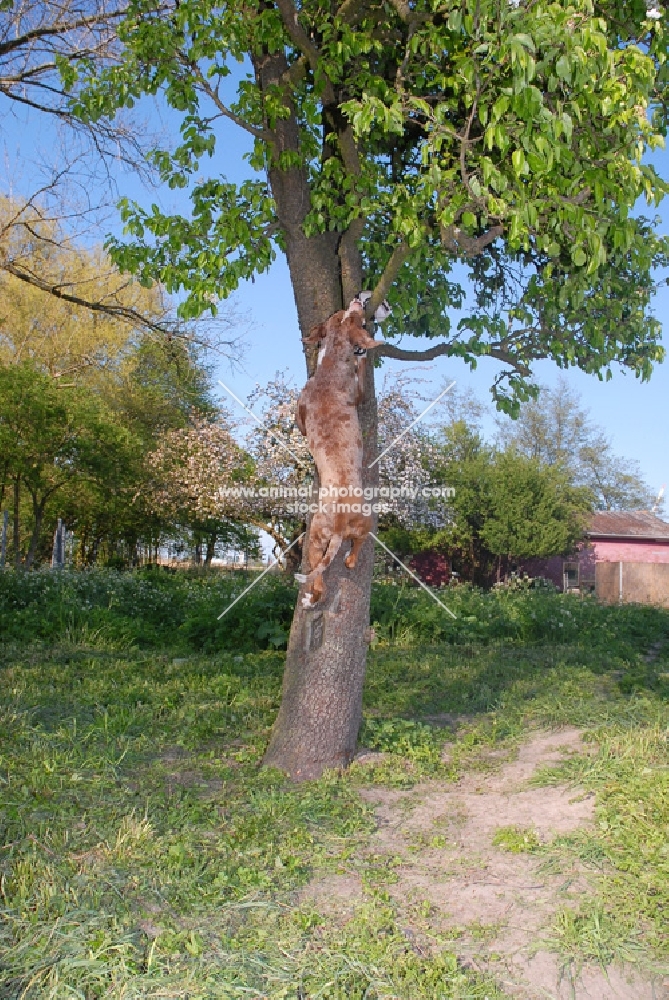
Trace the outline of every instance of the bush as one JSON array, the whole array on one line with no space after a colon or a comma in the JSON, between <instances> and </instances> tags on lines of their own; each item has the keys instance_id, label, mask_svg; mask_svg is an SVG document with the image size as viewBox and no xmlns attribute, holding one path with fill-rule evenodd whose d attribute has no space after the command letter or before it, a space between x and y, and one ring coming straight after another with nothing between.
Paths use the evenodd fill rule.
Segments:
<instances>
[{"instance_id":1,"label":"bush","mask_svg":"<svg viewBox=\"0 0 669 1000\"><path fill-rule=\"evenodd\" d=\"M385 645L479 644L486 645L498 641L521 644L552 643L616 649L620 656L634 655L669 634L669 613L659 608L641 605L603 606L592 595L561 594L549 588L496 589L488 593L466 585L438 591L439 600L456 615L455 620L425 592L412 586L398 586L393 583L379 583L374 586L372 594L372 620L378 641Z\"/></svg>"},{"instance_id":2,"label":"bush","mask_svg":"<svg viewBox=\"0 0 669 1000\"><path fill-rule=\"evenodd\" d=\"M35 641L53 642L59 640L90 645L91 636L103 637L107 646L116 641L145 648L182 648L195 651L235 650L242 652L282 647L286 642L296 595L296 585L279 577L267 576L219 622L218 617L254 579L248 574L130 572L96 568L83 571L60 571L42 570L32 573L10 571L0 574L0 635L5 641L23 643Z\"/></svg>"},{"instance_id":3,"label":"bush","mask_svg":"<svg viewBox=\"0 0 669 1000\"><path fill-rule=\"evenodd\" d=\"M81 570L0 573L0 637L6 642L19 643L65 641L73 644L178 649L207 652L228 651L247 652L286 647L298 588L290 578L269 574L233 605L256 577L248 573L125 572L109 569ZM643 605L602 606L591 596L563 595L547 589L502 589L485 592L463 585L438 591L438 597L456 616L455 620L425 592L413 586L379 582L373 586L371 616L378 643L384 646L452 645L525 644L553 643L615 650L619 656L632 658L669 633L669 613ZM233 603L223 618L218 616Z\"/></svg>"}]
</instances>

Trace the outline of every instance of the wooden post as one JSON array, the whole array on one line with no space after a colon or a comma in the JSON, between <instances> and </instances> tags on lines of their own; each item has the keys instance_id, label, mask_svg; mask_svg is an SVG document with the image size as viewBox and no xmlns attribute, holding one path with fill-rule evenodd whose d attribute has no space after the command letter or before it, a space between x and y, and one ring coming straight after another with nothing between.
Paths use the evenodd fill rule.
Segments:
<instances>
[{"instance_id":1,"label":"wooden post","mask_svg":"<svg viewBox=\"0 0 669 1000\"><path fill-rule=\"evenodd\" d=\"M64 568L64 528L62 519L58 518L56 532L54 537L54 541L51 568L60 569Z\"/></svg>"},{"instance_id":2,"label":"wooden post","mask_svg":"<svg viewBox=\"0 0 669 1000\"><path fill-rule=\"evenodd\" d=\"M0 569L4 570L6 561L7 543L9 512L10 511L6 510L3 513L3 518L1 539L0 546Z\"/></svg>"}]
</instances>

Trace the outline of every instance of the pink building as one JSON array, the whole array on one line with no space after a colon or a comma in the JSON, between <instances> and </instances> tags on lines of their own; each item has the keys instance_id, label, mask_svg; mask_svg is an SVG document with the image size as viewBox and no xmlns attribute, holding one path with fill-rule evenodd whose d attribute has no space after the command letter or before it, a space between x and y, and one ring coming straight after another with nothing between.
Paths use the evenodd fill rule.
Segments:
<instances>
[{"instance_id":1,"label":"pink building","mask_svg":"<svg viewBox=\"0 0 669 1000\"><path fill-rule=\"evenodd\" d=\"M646 603L669 607L669 524L652 513L644 511L623 512L607 511L594 513L585 536L588 543L579 554L578 567L579 574L578 587L593 582L597 598L608 603Z\"/></svg>"},{"instance_id":2,"label":"pink building","mask_svg":"<svg viewBox=\"0 0 669 1000\"><path fill-rule=\"evenodd\" d=\"M595 592L598 598L607 603L647 603L669 607L669 524L650 512L642 511L602 511L592 515L583 541L572 555L566 557L556 556L545 559L523 560L519 568L522 573L547 578L563 591Z\"/></svg>"}]
</instances>

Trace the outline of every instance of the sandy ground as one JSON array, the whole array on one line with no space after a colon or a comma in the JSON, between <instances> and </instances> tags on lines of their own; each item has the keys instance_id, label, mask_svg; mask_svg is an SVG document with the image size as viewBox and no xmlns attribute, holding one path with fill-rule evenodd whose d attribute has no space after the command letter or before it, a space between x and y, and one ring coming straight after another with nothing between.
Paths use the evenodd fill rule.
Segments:
<instances>
[{"instance_id":1,"label":"sandy ground","mask_svg":"<svg viewBox=\"0 0 669 1000\"><path fill-rule=\"evenodd\" d=\"M528 783L539 767L560 761L566 754L584 751L580 731L572 729L536 733L523 745L514 760L487 761L492 770L470 773L454 784L429 783L404 791L370 788L361 793L374 807L379 825L369 848L371 853L392 856L398 880L387 887L406 919L405 934L415 948L430 947L422 941L421 921L411 920L420 905L432 932L452 941L451 947L466 965L492 974L510 996L530 1000L669 1000L669 981L650 981L629 969L584 967L577 976L574 970L563 967L547 941L552 917L560 907L573 906L590 891L586 872L546 874L541 859L531 853L513 854L491 843L499 827L532 828L542 843L593 823L594 799L580 790L557 785L532 788ZM360 877L353 871L313 883L303 894L303 899L334 919L345 920L364 897Z\"/></svg>"}]
</instances>

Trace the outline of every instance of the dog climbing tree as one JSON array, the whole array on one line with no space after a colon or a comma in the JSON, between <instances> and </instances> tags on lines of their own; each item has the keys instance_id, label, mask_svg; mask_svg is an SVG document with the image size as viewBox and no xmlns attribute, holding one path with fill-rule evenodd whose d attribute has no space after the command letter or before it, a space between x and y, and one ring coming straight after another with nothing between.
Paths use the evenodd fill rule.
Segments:
<instances>
[{"instance_id":1,"label":"dog climbing tree","mask_svg":"<svg viewBox=\"0 0 669 1000\"><path fill-rule=\"evenodd\" d=\"M127 241L112 240L109 247L119 267L183 293L182 315L195 318L285 252L297 306L301 336L343 307L362 287L372 290L367 316L388 296L394 311L383 331L390 342L375 354L410 360L457 356L472 364L490 358L497 405L512 412L533 393L532 363L544 357L602 375L617 363L645 379L662 355L659 324L652 318L653 266L666 261L667 246L649 221L631 214L640 196L658 203L667 187L643 156L660 143L666 121L664 12L639 0L456 0L228 0L129 0L114 65L64 69L78 113L90 119L110 114L144 94L159 92L181 118L181 137L173 152L155 151L154 163L169 186L190 188L192 212L187 218L124 202ZM351 760L361 717L373 555L369 539L354 572L346 573L342 550L327 572L327 598L317 612L297 607L290 639L282 704L266 759L302 779ZM214 173L200 180L223 129L232 123L250 134L254 144L250 164L258 175L236 186ZM367 365L365 400L359 411L367 468L376 452L376 418L372 365ZM419 353L392 346L398 334L431 338L435 343ZM456 308L462 316L455 329L448 316ZM307 351L306 367L311 371L316 359Z\"/></svg>"}]
</instances>

